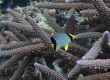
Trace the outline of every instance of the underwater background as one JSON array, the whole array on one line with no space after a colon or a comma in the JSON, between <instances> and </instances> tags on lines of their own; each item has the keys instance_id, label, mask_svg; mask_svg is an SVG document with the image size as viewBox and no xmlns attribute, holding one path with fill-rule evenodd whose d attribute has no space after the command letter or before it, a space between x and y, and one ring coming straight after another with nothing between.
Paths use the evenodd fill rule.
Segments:
<instances>
[{"instance_id":1,"label":"underwater background","mask_svg":"<svg viewBox=\"0 0 110 80\"><path fill-rule=\"evenodd\" d=\"M0 0L0 80L110 80L110 24L110 0Z\"/></svg>"}]
</instances>

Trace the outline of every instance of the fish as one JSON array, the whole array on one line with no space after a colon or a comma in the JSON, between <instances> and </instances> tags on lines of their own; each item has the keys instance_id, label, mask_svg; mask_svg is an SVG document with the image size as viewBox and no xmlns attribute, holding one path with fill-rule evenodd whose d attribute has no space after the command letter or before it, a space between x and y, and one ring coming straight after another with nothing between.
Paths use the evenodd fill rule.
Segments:
<instances>
[{"instance_id":1,"label":"fish","mask_svg":"<svg viewBox=\"0 0 110 80\"><path fill-rule=\"evenodd\" d=\"M54 51L58 52L61 47L64 47L64 50L67 51L68 49L69 43L74 40L72 39L75 39L77 37L75 35L67 33L57 33L53 35L50 37L50 39L52 43L51 45L54 50Z\"/></svg>"}]
</instances>

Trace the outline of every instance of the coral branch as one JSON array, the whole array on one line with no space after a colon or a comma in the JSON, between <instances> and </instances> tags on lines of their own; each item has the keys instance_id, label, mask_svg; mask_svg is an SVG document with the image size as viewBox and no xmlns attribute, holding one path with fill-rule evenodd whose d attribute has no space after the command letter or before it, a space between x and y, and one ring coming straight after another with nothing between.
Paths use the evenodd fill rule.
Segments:
<instances>
[{"instance_id":1,"label":"coral branch","mask_svg":"<svg viewBox=\"0 0 110 80\"><path fill-rule=\"evenodd\" d=\"M34 63L34 66L42 72L55 78L58 80L67 80L67 79L53 70L46 66L38 63Z\"/></svg>"}]
</instances>

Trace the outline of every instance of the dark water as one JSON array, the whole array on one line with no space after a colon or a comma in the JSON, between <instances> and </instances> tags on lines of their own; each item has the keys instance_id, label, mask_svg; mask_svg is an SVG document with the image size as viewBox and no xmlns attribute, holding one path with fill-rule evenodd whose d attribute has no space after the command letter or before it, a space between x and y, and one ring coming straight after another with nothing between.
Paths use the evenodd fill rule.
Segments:
<instances>
[{"instance_id":1,"label":"dark water","mask_svg":"<svg viewBox=\"0 0 110 80\"><path fill-rule=\"evenodd\" d=\"M6 11L6 9L9 8L13 8L17 6L24 7L22 6L27 6L28 5L30 1L36 1L34 0L3 0L3 2L4 3L0 4L0 6L5 13Z\"/></svg>"}]
</instances>

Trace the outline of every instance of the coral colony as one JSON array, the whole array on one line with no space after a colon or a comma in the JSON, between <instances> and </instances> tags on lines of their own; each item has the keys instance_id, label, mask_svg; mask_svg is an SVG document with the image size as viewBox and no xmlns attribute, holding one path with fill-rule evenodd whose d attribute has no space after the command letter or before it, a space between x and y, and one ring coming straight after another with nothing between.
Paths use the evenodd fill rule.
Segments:
<instances>
[{"instance_id":1,"label":"coral colony","mask_svg":"<svg viewBox=\"0 0 110 80\"><path fill-rule=\"evenodd\" d=\"M29 5L24 7L19 7L19 6L12 9L11 7L6 9L6 13L3 14L1 9L0 24L0 80L110 80L110 25L110 0L57 0L45 1L41 0L37 0L35 1L31 1ZM57 34L55 33L64 33L73 34L77 37L69 44L68 50L66 51L62 48L56 52L52 47L51 45L52 43L50 38L53 34ZM61 43L62 41L64 42L62 38Z\"/></svg>"}]
</instances>

